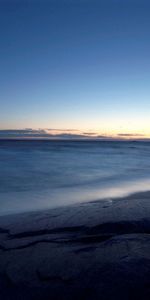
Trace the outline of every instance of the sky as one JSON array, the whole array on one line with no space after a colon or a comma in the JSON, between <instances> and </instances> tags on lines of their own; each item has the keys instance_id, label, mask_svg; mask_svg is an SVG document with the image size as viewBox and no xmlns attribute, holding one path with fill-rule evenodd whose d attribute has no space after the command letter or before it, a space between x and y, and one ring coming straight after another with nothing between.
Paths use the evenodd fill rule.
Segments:
<instances>
[{"instance_id":1,"label":"sky","mask_svg":"<svg viewBox=\"0 0 150 300\"><path fill-rule=\"evenodd\" d=\"M132 138L137 137L150 137L150 23L150 1L141 0L37 0L0 0L0 128L2 135L4 130L16 133L20 130L26 130L29 134L32 130L41 133L41 129L47 134L73 134L81 135Z\"/></svg>"}]
</instances>

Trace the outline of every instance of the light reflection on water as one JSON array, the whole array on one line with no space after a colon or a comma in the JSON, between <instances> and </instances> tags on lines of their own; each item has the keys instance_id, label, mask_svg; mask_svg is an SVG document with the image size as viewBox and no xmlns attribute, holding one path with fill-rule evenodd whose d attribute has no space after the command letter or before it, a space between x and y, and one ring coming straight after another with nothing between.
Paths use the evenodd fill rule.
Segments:
<instances>
[{"instance_id":1,"label":"light reflection on water","mask_svg":"<svg viewBox=\"0 0 150 300\"><path fill-rule=\"evenodd\" d=\"M121 183L117 186L117 184L114 186L106 186L102 188L85 186L85 189L72 188L68 189L62 189L50 191L44 191L36 193L27 192L21 193L23 192L12 192L11 195L6 193L2 193L1 196L3 200L3 203L1 207L0 215L19 212L26 211L32 211L42 209L52 208L59 207L66 205L68 205L80 203L84 203L90 201L103 200L105 199L110 201L111 199L118 198L130 195L130 194L138 192L142 192L150 190L150 179L143 180L133 181Z\"/></svg>"}]
</instances>

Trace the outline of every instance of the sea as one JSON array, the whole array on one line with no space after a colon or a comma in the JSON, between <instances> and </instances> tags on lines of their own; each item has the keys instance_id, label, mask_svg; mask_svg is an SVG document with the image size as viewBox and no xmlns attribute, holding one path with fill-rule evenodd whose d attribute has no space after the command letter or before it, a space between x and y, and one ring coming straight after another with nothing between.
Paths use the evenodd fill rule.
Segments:
<instances>
[{"instance_id":1,"label":"sea","mask_svg":"<svg viewBox=\"0 0 150 300\"><path fill-rule=\"evenodd\" d=\"M82 140L78 141L72 140L0 140L0 215L6 215L8 214L39 210L92 201L106 200L111 201L115 198L121 198L130 194L150 190L150 142L134 141L93 141Z\"/></svg>"}]
</instances>

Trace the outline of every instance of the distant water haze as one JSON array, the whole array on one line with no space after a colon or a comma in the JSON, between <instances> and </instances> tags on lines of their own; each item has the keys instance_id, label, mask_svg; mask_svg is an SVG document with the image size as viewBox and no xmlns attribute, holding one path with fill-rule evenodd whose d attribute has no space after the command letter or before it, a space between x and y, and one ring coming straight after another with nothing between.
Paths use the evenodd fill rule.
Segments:
<instances>
[{"instance_id":1,"label":"distant water haze","mask_svg":"<svg viewBox=\"0 0 150 300\"><path fill-rule=\"evenodd\" d=\"M106 199L108 201L116 197L120 197L128 195L135 192L149 190L150 188L150 162L149 158L150 152L150 142L134 142L130 141L126 142L110 141L50 141L30 140L0 140L0 215L7 214L44 209L96 200Z\"/></svg>"}]
</instances>

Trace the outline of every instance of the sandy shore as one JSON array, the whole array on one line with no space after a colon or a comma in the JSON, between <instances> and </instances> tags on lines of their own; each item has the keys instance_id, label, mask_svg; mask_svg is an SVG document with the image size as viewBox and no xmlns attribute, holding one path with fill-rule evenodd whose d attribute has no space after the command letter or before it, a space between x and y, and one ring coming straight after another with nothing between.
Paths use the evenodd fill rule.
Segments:
<instances>
[{"instance_id":1,"label":"sandy shore","mask_svg":"<svg viewBox=\"0 0 150 300\"><path fill-rule=\"evenodd\" d=\"M0 217L0 299L4 300L17 299L55 300L80 299L99 299L103 300L108 299L150 299L150 192L135 194L126 198L93 202L77 205L37 212L27 213Z\"/></svg>"}]
</instances>

